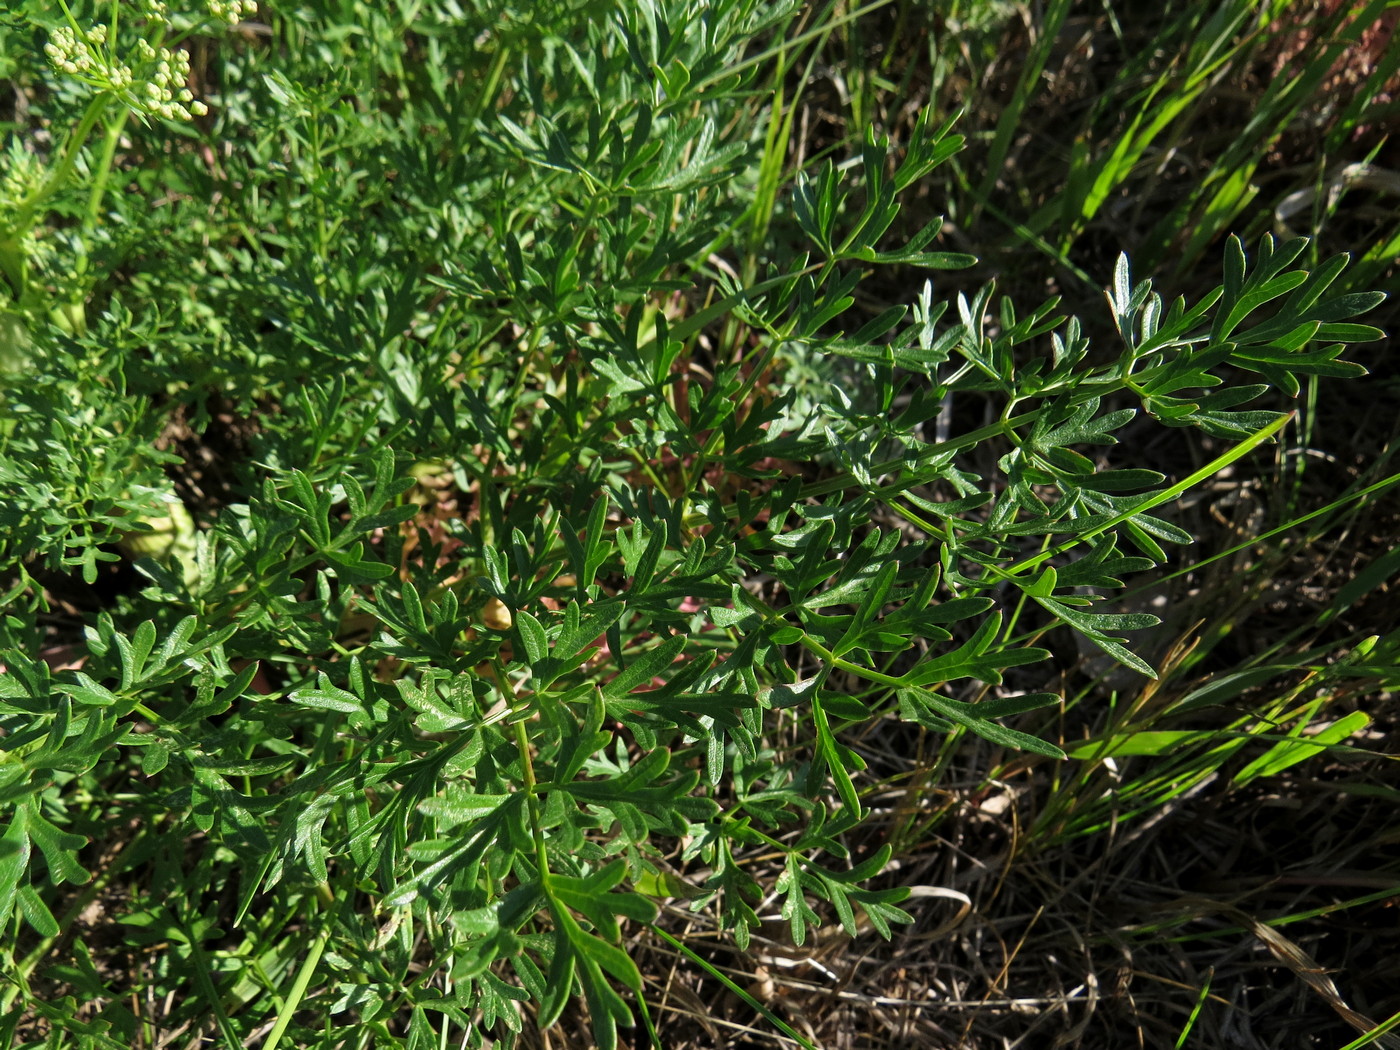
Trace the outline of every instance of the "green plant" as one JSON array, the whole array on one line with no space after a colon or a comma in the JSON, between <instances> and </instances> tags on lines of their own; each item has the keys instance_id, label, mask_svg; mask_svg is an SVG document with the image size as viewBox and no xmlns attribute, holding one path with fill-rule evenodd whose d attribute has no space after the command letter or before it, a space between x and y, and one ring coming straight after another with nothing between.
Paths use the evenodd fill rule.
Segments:
<instances>
[{"instance_id":1,"label":"green plant","mask_svg":"<svg viewBox=\"0 0 1400 1050\"><path fill-rule=\"evenodd\" d=\"M0 367L6 379L4 396L6 455L0 474L8 498L0 515L5 527L0 556L17 569L7 602L31 591L30 569L52 571L77 566L88 584L96 581L99 562L119 560L110 544L152 530L152 525L188 517L162 474L161 464L176 461L151 447L162 425L128 386L126 355L147 333L122 330L135 319L117 306L109 316L99 348L76 345L88 331L88 299L127 248L105 231L113 173L129 120L187 122L209 112L185 84L191 72L188 52L177 45L192 32L235 22L256 7L248 0L212 2L195 16L170 15L164 3L112 3L86 9L28 10L31 34L41 26L49 37L31 71L49 73L54 117L47 130L56 143L47 157L13 130L7 135L5 166L0 195ZM48 323L57 330L38 337L33 328ZM18 68L38 56L10 56Z\"/></svg>"},{"instance_id":2,"label":"green plant","mask_svg":"<svg viewBox=\"0 0 1400 1050\"><path fill-rule=\"evenodd\" d=\"M214 212L141 257L90 326L32 326L32 366L4 395L17 410L0 448L13 540L2 551L9 595L0 681L0 922L7 930L0 1024L10 1039L38 1016L77 1045L125 1046L156 1034L80 940L55 964L86 903L109 896L131 949L160 953L147 985L189 994L168 1019L212 1026L230 1048L267 1024L267 1045L415 1045L518 1034L527 1001L544 1027L583 1003L597 1044L611 1048L646 996L625 940L658 919L657 898L683 898L745 946L770 894L798 945L828 906L847 931L905 923L904 888L881 878L891 846L851 855L878 774L850 731L887 718L952 750L970 735L1001 749L1063 759L1047 710L1062 701L1033 670L1070 631L1142 676L1156 673L1124 639L1156 618L1099 608L1128 575L1162 565L1192 536L1170 520L1175 500L1275 435L1288 417L1246 407L1270 386L1296 395L1300 377L1360 375L1341 352L1381 333L1354 321L1382 296L1328 293L1347 260L1299 268L1306 241L1228 243L1223 284L1193 302L1164 300L1120 258L1107 297L1120 346L1097 349L1054 300L1023 312L988 287L948 309L926 280L913 303L855 316L856 287L873 267L940 270L973 262L939 247L939 222L897 237L901 198L960 147L951 125L926 110L900 148L871 132L851 165L823 162L775 194L773 152L744 137L765 62L791 63L796 4L718 3L503 5L412 11L265 5L271 43L228 56L215 112L228 157L216 173L177 149L163 179L226 190ZM133 562L141 582L124 590L101 570L165 469L182 485L199 525L183 548ZM1201 430L1223 449L1190 475L1172 480L1109 451L1156 425ZM180 412L206 434L245 417L247 449L217 486L189 457L157 449ZM78 623L54 621L68 567L118 593L71 597ZM780 859L772 885L760 884L747 862L759 853ZM462 74L408 55L476 55ZM76 666L55 669L40 651L57 640ZM734 229L751 231L744 258L726 258ZM73 996L47 1003L40 982L60 981ZM256 116L276 105L276 137Z\"/></svg>"},{"instance_id":3,"label":"green plant","mask_svg":"<svg viewBox=\"0 0 1400 1050\"><path fill-rule=\"evenodd\" d=\"M256 7L252 0L212 1L200 16L182 19L183 31L177 33L163 1L96 4L93 17L80 8L77 14L61 0L58 10L40 19L49 38L42 51L49 67L61 79L55 86L81 114L64 130L50 160L42 161L16 135L9 138L6 176L0 194L0 271L5 278L5 314L25 318L48 317L69 332L82 331L87 323L82 303L93 287L89 254L98 230L120 141L130 117L187 122L209 111L186 85L190 72L189 52L177 46L191 31L237 21ZM77 209L66 197L75 197L80 181L88 183L79 225L67 239L70 252L57 252L39 236L46 224ZM95 157L86 150L94 134L102 143ZM81 180L77 168L81 159L89 168Z\"/></svg>"}]
</instances>

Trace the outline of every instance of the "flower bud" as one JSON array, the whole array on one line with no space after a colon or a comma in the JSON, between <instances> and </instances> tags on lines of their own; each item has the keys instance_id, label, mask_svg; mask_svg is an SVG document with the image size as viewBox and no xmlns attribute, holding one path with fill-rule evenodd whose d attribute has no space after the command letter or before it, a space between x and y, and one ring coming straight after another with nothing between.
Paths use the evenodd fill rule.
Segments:
<instances>
[{"instance_id":1,"label":"flower bud","mask_svg":"<svg viewBox=\"0 0 1400 1050\"><path fill-rule=\"evenodd\" d=\"M485 604L482 615L482 622L489 628L499 631L509 630L513 624L513 618L509 609L497 598L491 596Z\"/></svg>"}]
</instances>

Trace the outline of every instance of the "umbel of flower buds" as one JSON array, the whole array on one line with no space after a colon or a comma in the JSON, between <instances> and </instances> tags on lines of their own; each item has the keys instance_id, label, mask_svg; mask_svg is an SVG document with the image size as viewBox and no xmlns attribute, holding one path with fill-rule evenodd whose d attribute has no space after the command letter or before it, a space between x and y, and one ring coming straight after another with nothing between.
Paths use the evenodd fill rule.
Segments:
<instances>
[{"instance_id":1,"label":"umbel of flower buds","mask_svg":"<svg viewBox=\"0 0 1400 1050\"><path fill-rule=\"evenodd\" d=\"M246 18L250 18L257 12L257 0L213 0L208 0L207 8L211 17L231 25L235 25Z\"/></svg>"},{"instance_id":2,"label":"umbel of flower buds","mask_svg":"<svg viewBox=\"0 0 1400 1050\"><path fill-rule=\"evenodd\" d=\"M207 106L186 87L190 69L188 54L182 50L155 46L142 37L135 40L133 52L119 56L106 24L98 23L80 33L72 25L55 28L44 50L53 68L100 91L111 91L134 112L170 120L188 120L208 113ZM206 7L211 19L233 25L257 12L256 0L208 0ZM165 21L166 6L158 0L148 0L140 6L148 21Z\"/></svg>"}]
</instances>

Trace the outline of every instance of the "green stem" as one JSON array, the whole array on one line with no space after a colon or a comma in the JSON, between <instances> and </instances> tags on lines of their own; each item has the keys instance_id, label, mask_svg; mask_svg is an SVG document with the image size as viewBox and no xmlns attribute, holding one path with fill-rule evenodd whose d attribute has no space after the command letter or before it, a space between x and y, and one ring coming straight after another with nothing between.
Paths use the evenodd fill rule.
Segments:
<instances>
[{"instance_id":1,"label":"green stem","mask_svg":"<svg viewBox=\"0 0 1400 1050\"><path fill-rule=\"evenodd\" d=\"M123 107L106 126L102 151L89 195L84 232L91 230L98 224L102 201L105 194L121 133L129 116L129 111Z\"/></svg>"},{"instance_id":2,"label":"green stem","mask_svg":"<svg viewBox=\"0 0 1400 1050\"><path fill-rule=\"evenodd\" d=\"M66 182L89 135L113 97L109 92L103 92L94 96L77 127L70 132L65 142L61 158L42 185L35 190L19 205L12 230L17 237L28 231L34 216L42 204Z\"/></svg>"},{"instance_id":3,"label":"green stem","mask_svg":"<svg viewBox=\"0 0 1400 1050\"><path fill-rule=\"evenodd\" d=\"M324 912L324 921L321 929L312 943L291 988L281 1006L274 1026L262 1046L262 1050L275 1050L290 1024L311 982L334 929L342 899L337 900L326 885L317 887L316 895L324 904L331 903L329 911Z\"/></svg>"},{"instance_id":4,"label":"green stem","mask_svg":"<svg viewBox=\"0 0 1400 1050\"><path fill-rule=\"evenodd\" d=\"M485 82L480 93L472 107L469 117L469 122L480 118L484 113L489 103L495 98L498 85L504 72L506 63L510 53L509 49L502 47L495 53Z\"/></svg>"},{"instance_id":5,"label":"green stem","mask_svg":"<svg viewBox=\"0 0 1400 1050\"><path fill-rule=\"evenodd\" d=\"M538 784L533 767L530 739L523 719L518 719L514 725L516 747L521 759L527 814L530 822L541 886L548 896L548 859L541 815L539 807ZM520 698L510 684L498 653L492 659L492 671L498 688L514 711L520 703Z\"/></svg>"},{"instance_id":6,"label":"green stem","mask_svg":"<svg viewBox=\"0 0 1400 1050\"><path fill-rule=\"evenodd\" d=\"M516 722L514 727L517 749L522 761L524 786L526 794L527 812L530 822L541 886L548 895L548 880L549 866L537 792L537 784L533 768L530 743L524 720Z\"/></svg>"}]
</instances>

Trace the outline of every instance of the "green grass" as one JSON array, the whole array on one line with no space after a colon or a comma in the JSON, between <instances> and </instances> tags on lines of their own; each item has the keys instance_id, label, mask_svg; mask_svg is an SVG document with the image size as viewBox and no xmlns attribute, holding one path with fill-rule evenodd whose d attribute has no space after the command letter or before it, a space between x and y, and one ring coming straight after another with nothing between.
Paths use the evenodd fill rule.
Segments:
<instances>
[{"instance_id":1,"label":"green grass","mask_svg":"<svg viewBox=\"0 0 1400 1050\"><path fill-rule=\"evenodd\" d=\"M1 71L12 87L0 207L0 1047L322 1047L715 1045L739 1031L756 1045L996 1045L1016 1039L1082 1046L1346 1043L1397 1011L1394 937L1378 930L1400 887L1394 852L1397 484L1381 340L1396 225L1372 208L1397 57L1357 65L1388 5L1374 2L1349 19L1288 4L1166 5L1145 22L1112 5L692 3L318 3L162 12L150 4L26 5L0 22Z\"/></svg>"}]
</instances>

